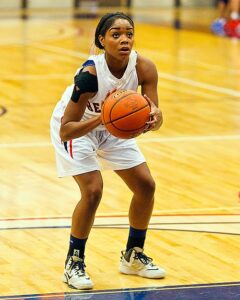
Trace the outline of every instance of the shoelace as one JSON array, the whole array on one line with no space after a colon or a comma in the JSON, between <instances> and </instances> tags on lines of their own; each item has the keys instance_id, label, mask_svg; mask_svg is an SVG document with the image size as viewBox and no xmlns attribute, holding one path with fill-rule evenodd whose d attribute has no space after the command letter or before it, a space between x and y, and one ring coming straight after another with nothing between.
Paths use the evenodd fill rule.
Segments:
<instances>
[{"instance_id":1,"label":"shoelace","mask_svg":"<svg viewBox=\"0 0 240 300\"><path fill-rule=\"evenodd\" d=\"M72 268L71 268L74 272L76 275L83 276L85 275L85 268L86 266L84 262L82 261L78 261L74 262L73 260Z\"/></svg>"},{"instance_id":2,"label":"shoelace","mask_svg":"<svg viewBox=\"0 0 240 300\"><path fill-rule=\"evenodd\" d=\"M136 252L135 255L134 259L135 257L135 259L139 259L142 263L146 265L151 264L149 265L154 266L153 262L152 264L151 261L152 263L152 258L148 257L148 256L141 252Z\"/></svg>"}]
</instances>

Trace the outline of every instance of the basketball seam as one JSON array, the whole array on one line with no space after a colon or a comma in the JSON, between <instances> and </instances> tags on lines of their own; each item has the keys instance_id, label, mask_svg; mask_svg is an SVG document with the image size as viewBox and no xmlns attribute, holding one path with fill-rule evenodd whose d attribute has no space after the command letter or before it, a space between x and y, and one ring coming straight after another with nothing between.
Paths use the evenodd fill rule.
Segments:
<instances>
[{"instance_id":1,"label":"basketball seam","mask_svg":"<svg viewBox=\"0 0 240 300\"><path fill-rule=\"evenodd\" d=\"M139 109L132 112L128 114L113 120L112 122L112 120L104 124L108 125L106 124L112 124L112 126L119 130L124 131L128 132L126 131L138 130L144 127L145 125L135 129L130 129L128 130L116 127L114 124L114 122L122 119L141 110L150 105L148 105L148 104L140 108Z\"/></svg>"},{"instance_id":2,"label":"basketball seam","mask_svg":"<svg viewBox=\"0 0 240 300\"><path fill-rule=\"evenodd\" d=\"M111 114L112 110L117 103L123 98L127 95L125 94L121 96L112 107L109 113L109 116L111 116ZM109 122L105 122L105 120L104 113L102 114L103 116L103 120L104 124L108 124L111 123L111 117ZM128 91L127 96L133 94L137 94L139 93L132 91L134 92L129 92ZM104 105L106 102L103 104L102 110L104 110Z\"/></svg>"},{"instance_id":3,"label":"basketball seam","mask_svg":"<svg viewBox=\"0 0 240 300\"><path fill-rule=\"evenodd\" d=\"M104 124L108 125L106 124L112 123L112 126L113 124L112 122L118 121L119 120L136 112L139 111L144 108L148 106L150 107L149 103L148 102L147 100L147 105L144 106L128 114L113 120L112 121L111 114L111 113L116 104L118 104L119 101L125 97L129 95L135 95L139 93L132 91L134 92L130 92L121 96L114 104L111 108L110 112L109 113L110 120L109 122L105 122L104 114L103 113ZM139 129L142 128L141 126ZM114 127L116 128L115 125ZM132 130L127 130L130 131Z\"/></svg>"},{"instance_id":4,"label":"basketball seam","mask_svg":"<svg viewBox=\"0 0 240 300\"><path fill-rule=\"evenodd\" d=\"M131 95L135 95L139 93L136 92L128 92L127 95L125 94L120 97L114 104L111 108L110 112L109 113L110 121L107 123L106 124L112 123L111 114L113 109L116 105L116 103L117 105L119 101L127 96ZM121 118L122 117L118 118L121 119Z\"/></svg>"}]
</instances>

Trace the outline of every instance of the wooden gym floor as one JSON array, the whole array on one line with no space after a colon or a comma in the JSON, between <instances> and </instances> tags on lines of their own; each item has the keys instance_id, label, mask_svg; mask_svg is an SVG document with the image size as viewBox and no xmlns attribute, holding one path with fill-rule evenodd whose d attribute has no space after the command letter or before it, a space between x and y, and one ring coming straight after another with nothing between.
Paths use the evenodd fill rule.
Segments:
<instances>
[{"instance_id":1,"label":"wooden gym floor","mask_svg":"<svg viewBox=\"0 0 240 300\"><path fill-rule=\"evenodd\" d=\"M136 23L136 38L135 49L155 62L158 68L160 105L164 114L164 124L160 132L148 133L138 138L138 142L146 157L157 184L156 201L145 250L159 264L167 269L167 278L162 280L152 280L118 274L119 252L124 248L127 237L127 215L131 194L117 176L111 172L104 172L104 194L87 247L87 269L95 284L95 290L85 293L69 289L61 280L63 265L68 245L69 231L72 211L79 198L78 189L72 178L59 179L56 175L54 154L49 135L49 121L53 108L67 85L71 84L75 71L88 56L92 41L97 19L74 19L67 14L51 15L38 15L25 20L5 12L0 19L0 137L0 198L1 204L0 235L0 299L116 299L208 299L239 299L240 287L240 206L239 202L240 180L239 156L240 152L240 41L212 35L208 28L215 11L198 9L180 12L160 10L131 11ZM171 24L176 24L176 17L181 16L181 30L174 29Z\"/></svg>"}]
</instances>

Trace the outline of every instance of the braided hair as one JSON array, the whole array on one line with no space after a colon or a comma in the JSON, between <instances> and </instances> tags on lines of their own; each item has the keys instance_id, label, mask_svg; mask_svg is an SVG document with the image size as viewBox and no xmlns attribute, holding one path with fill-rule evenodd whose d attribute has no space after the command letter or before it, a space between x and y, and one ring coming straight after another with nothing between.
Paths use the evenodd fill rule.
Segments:
<instances>
[{"instance_id":1,"label":"braided hair","mask_svg":"<svg viewBox=\"0 0 240 300\"><path fill-rule=\"evenodd\" d=\"M128 21L133 27L134 29L134 23L132 19L127 15L121 12L118 12L114 13L108 13L103 16L100 20L96 28L95 35L95 46L99 48L100 49L104 49L99 40L99 35L104 36L105 36L106 33L108 29L109 29L116 19L124 19Z\"/></svg>"}]
</instances>

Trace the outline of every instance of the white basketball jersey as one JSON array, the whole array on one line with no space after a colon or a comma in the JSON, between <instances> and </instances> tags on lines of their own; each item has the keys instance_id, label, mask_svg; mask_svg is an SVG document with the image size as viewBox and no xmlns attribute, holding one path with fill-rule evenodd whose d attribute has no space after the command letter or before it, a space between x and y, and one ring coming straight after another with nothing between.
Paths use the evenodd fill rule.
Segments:
<instances>
[{"instance_id":1,"label":"white basketball jersey","mask_svg":"<svg viewBox=\"0 0 240 300\"><path fill-rule=\"evenodd\" d=\"M108 92L114 89L137 90L138 84L138 79L136 69L137 54L135 51L131 51L128 64L126 69L123 75L120 79L116 78L110 71L108 67L107 63L105 59L105 54L95 55L90 56L87 61L84 65L86 66L89 62L94 62L96 70L98 83L98 92L93 98L89 99L85 112L81 120L86 120L101 113L102 100L103 102ZM55 113L63 115L67 104L71 97L74 85L70 85L65 91L60 102L58 104L55 110ZM105 129L104 125L100 125L94 130L101 130Z\"/></svg>"},{"instance_id":2,"label":"white basketball jersey","mask_svg":"<svg viewBox=\"0 0 240 300\"><path fill-rule=\"evenodd\" d=\"M93 98L89 99L88 104L82 119L85 120L97 115L101 112L101 108L102 102L105 98L108 92L114 89L118 89L135 90L136 92L138 85L138 81L136 69L137 53L134 51L132 51L129 57L129 61L126 69L123 75L120 79L115 77L110 71L106 62L104 52L103 54L90 56L89 59L94 61L97 75L98 83L98 92ZM104 127L100 125L96 128L101 131Z\"/></svg>"}]
</instances>

